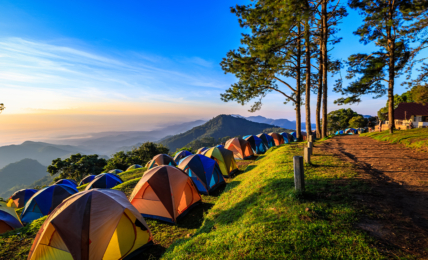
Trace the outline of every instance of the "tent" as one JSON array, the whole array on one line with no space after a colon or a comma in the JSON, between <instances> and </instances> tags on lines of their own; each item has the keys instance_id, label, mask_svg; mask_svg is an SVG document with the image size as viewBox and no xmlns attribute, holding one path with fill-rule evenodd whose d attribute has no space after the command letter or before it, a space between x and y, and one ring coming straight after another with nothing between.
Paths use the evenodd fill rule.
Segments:
<instances>
[{"instance_id":1,"label":"tent","mask_svg":"<svg viewBox=\"0 0 428 260\"><path fill-rule=\"evenodd\" d=\"M95 175L89 175L85 177L80 181L79 186L89 183L97 176Z\"/></svg>"},{"instance_id":2,"label":"tent","mask_svg":"<svg viewBox=\"0 0 428 260\"><path fill-rule=\"evenodd\" d=\"M289 140L293 142L299 141L297 139L297 133L295 132L291 132L290 135L291 136L293 140Z\"/></svg>"},{"instance_id":3,"label":"tent","mask_svg":"<svg viewBox=\"0 0 428 260\"><path fill-rule=\"evenodd\" d=\"M274 141L276 147L277 146L278 146L285 143L283 138L282 135L281 135L277 133L272 133L274 132L267 134L272 137Z\"/></svg>"},{"instance_id":4,"label":"tent","mask_svg":"<svg viewBox=\"0 0 428 260\"><path fill-rule=\"evenodd\" d=\"M144 167L138 164L135 164L130 166L125 170L127 171L136 169L141 168L142 168Z\"/></svg>"},{"instance_id":5,"label":"tent","mask_svg":"<svg viewBox=\"0 0 428 260\"><path fill-rule=\"evenodd\" d=\"M225 145L225 148L233 152L234 156L235 159L239 159L241 160L246 159L254 155L252 148L249 142L241 138L232 138L227 141Z\"/></svg>"},{"instance_id":6,"label":"tent","mask_svg":"<svg viewBox=\"0 0 428 260\"><path fill-rule=\"evenodd\" d=\"M153 218L172 223L175 223L191 209L201 202L201 198L191 178L178 168L164 165L153 168L145 173L135 187L130 197L131 204L146 218Z\"/></svg>"},{"instance_id":7,"label":"tent","mask_svg":"<svg viewBox=\"0 0 428 260\"><path fill-rule=\"evenodd\" d=\"M176 166L176 163L172 157L166 154L159 154L155 156L154 156L152 160L148 163L147 168L149 169L153 168L157 166L165 165Z\"/></svg>"},{"instance_id":8,"label":"tent","mask_svg":"<svg viewBox=\"0 0 428 260\"><path fill-rule=\"evenodd\" d=\"M268 149L276 145L275 144L275 143L272 137L264 133L260 133L262 134L256 135L261 139L262 139L263 142L267 148Z\"/></svg>"},{"instance_id":9,"label":"tent","mask_svg":"<svg viewBox=\"0 0 428 260\"><path fill-rule=\"evenodd\" d=\"M182 170L190 177L191 177L196 187L200 193L208 195L209 193L213 191L221 185L225 183L225 181L220 169L216 161L205 156L201 155L191 155L182 160L178 166Z\"/></svg>"},{"instance_id":10,"label":"tent","mask_svg":"<svg viewBox=\"0 0 428 260\"><path fill-rule=\"evenodd\" d=\"M358 130L353 128L349 128L345 130L345 134L357 134L358 132Z\"/></svg>"},{"instance_id":11,"label":"tent","mask_svg":"<svg viewBox=\"0 0 428 260\"><path fill-rule=\"evenodd\" d=\"M85 190L89 190L95 188L105 188L109 189L114 187L119 184L123 183L122 179L118 176L114 174L108 173L103 173L98 175L97 175L92 182L91 182L86 186Z\"/></svg>"},{"instance_id":12,"label":"tent","mask_svg":"<svg viewBox=\"0 0 428 260\"><path fill-rule=\"evenodd\" d=\"M15 211L15 208L8 207L6 203L1 201L0 202L0 234L10 231L23 226L19 219L19 218Z\"/></svg>"},{"instance_id":13,"label":"tent","mask_svg":"<svg viewBox=\"0 0 428 260\"><path fill-rule=\"evenodd\" d=\"M219 148L225 148L225 146L221 144L220 144L215 147Z\"/></svg>"},{"instance_id":14,"label":"tent","mask_svg":"<svg viewBox=\"0 0 428 260\"><path fill-rule=\"evenodd\" d=\"M176 163L177 164L178 164L180 160L188 156L192 155L192 153L188 151L184 150L185 151L181 151L176 154L174 158L174 160Z\"/></svg>"},{"instance_id":15,"label":"tent","mask_svg":"<svg viewBox=\"0 0 428 260\"><path fill-rule=\"evenodd\" d=\"M293 141L294 137L293 139L293 136L288 133L284 132L280 133L280 135L282 135L284 142L285 143L287 144Z\"/></svg>"},{"instance_id":16,"label":"tent","mask_svg":"<svg viewBox=\"0 0 428 260\"><path fill-rule=\"evenodd\" d=\"M117 174L124 172L123 171L119 169L114 169L109 171L108 172L108 173Z\"/></svg>"},{"instance_id":17,"label":"tent","mask_svg":"<svg viewBox=\"0 0 428 260\"><path fill-rule=\"evenodd\" d=\"M234 171L238 169L234 156L233 152L229 150L223 148L213 147L203 152L203 155L210 158L215 160L218 164L220 168L223 175L227 177L229 177Z\"/></svg>"},{"instance_id":18,"label":"tent","mask_svg":"<svg viewBox=\"0 0 428 260\"><path fill-rule=\"evenodd\" d=\"M26 203L38 190L32 189L23 189L16 191L9 199L6 206L10 207L13 207L20 208L24 207Z\"/></svg>"},{"instance_id":19,"label":"tent","mask_svg":"<svg viewBox=\"0 0 428 260\"><path fill-rule=\"evenodd\" d=\"M249 142L251 146L254 153L257 154L263 154L267 151L267 147L264 144L262 140L258 137L254 135L246 135L248 136L244 136L243 139Z\"/></svg>"},{"instance_id":20,"label":"tent","mask_svg":"<svg viewBox=\"0 0 428 260\"><path fill-rule=\"evenodd\" d=\"M115 190L103 190L97 189L78 193L70 197L55 209L41 227L34 241L27 259L31 260L40 259L48 260L61 259L121 259L133 257L143 249L152 244L152 235L144 219L130 203L123 192Z\"/></svg>"},{"instance_id":21,"label":"tent","mask_svg":"<svg viewBox=\"0 0 428 260\"><path fill-rule=\"evenodd\" d=\"M206 150L210 148L207 147L202 147L198 149L196 154L201 154Z\"/></svg>"},{"instance_id":22,"label":"tent","mask_svg":"<svg viewBox=\"0 0 428 260\"><path fill-rule=\"evenodd\" d=\"M22 222L26 223L30 223L34 220L49 214L65 199L79 191L67 185L57 184L42 189L35 193L25 205L24 209L21 214L21 218Z\"/></svg>"},{"instance_id":23,"label":"tent","mask_svg":"<svg viewBox=\"0 0 428 260\"><path fill-rule=\"evenodd\" d=\"M78 186L76 181L72 179L63 179L59 180L53 184L59 184L68 185L72 187L76 187Z\"/></svg>"}]
</instances>

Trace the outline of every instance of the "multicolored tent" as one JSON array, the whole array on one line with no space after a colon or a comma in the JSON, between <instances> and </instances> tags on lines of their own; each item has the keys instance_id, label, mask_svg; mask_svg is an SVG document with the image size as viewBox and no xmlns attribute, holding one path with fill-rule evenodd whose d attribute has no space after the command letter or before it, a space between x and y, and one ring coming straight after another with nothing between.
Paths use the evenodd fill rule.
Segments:
<instances>
[{"instance_id":1,"label":"multicolored tent","mask_svg":"<svg viewBox=\"0 0 428 260\"><path fill-rule=\"evenodd\" d=\"M344 133L347 134L357 134L358 132L358 130L353 128L350 128L346 129Z\"/></svg>"},{"instance_id":2,"label":"multicolored tent","mask_svg":"<svg viewBox=\"0 0 428 260\"><path fill-rule=\"evenodd\" d=\"M285 143L287 144L292 142L294 139L294 137L288 133L284 132L280 133L280 135L282 135L284 142Z\"/></svg>"},{"instance_id":3,"label":"multicolored tent","mask_svg":"<svg viewBox=\"0 0 428 260\"><path fill-rule=\"evenodd\" d=\"M151 169L157 166L166 165L175 166L177 165L173 158L170 156L166 154L158 154L146 165L147 169Z\"/></svg>"},{"instance_id":4,"label":"multicolored tent","mask_svg":"<svg viewBox=\"0 0 428 260\"><path fill-rule=\"evenodd\" d=\"M263 133L260 134L256 136L259 137L263 142L268 149L276 145L275 144L275 143L272 137L267 134Z\"/></svg>"},{"instance_id":5,"label":"multicolored tent","mask_svg":"<svg viewBox=\"0 0 428 260\"><path fill-rule=\"evenodd\" d=\"M175 155L174 160L176 163L177 165L180 161L180 160L188 156L193 155L192 153L186 150L182 151L179 152Z\"/></svg>"},{"instance_id":6,"label":"multicolored tent","mask_svg":"<svg viewBox=\"0 0 428 260\"><path fill-rule=\"evenodd\" d=\"M182 160L178 166L182 170L191 178L200 193L209 195L208 194L213 191L221 185L225 183L223 176L219 167L215 160L209 158L205 156L197 154L189 156Z\"/></svg>"},{"instance_id":7,"label":"multicolored tent","mask_svg":"<svg viewBox=\"0 0 428 260\"><path fill-rule=\"evenodd\" d=\"M16 213L15 208L8 207L6 203L1 201L0 202L0 234L19 228L23 226L17 214Z\"/></svg>"},{"instance_id":8,"label":"multicolored tent","mask_svg":"<svg viewBox=\"0 0 428 260\"><path fill-rule=\"evenodd\" d=\"M72 187L76 187L78 186L76 181L72 179L63 179L59 180L53 184L59 184L68 185Z\"/></svg>"},{"instance_id":9,"label":"multicolored tent","mask_svg":"<svg viewBox=\"0 0 428 260\"><path fill-rule=\"evenodd\" d=\"M42 259L46 260L65 259L123 259L127 257L131 257L152 243L152 236L144 219L130 203L123 192L115 190L100 190L97 189L78 193L70 197L55 209L43 224L34 241L27 259L31 260Z\"/></svg>"},{"instance_id":10,"label":"multicolored tent","mask_svg":"<svg viewBox=\"0 0 428 260\"><path fill-rule=\"evenodd\" d=\"M23 208L25 205L28 201L38 190L32 189L23 189L15 192L9 199L7 203L8 208L9 207Z\"/></svg>"},{"instance_id":11,"label":"multicolored tent","mask_svg":"<svg viewBox=\"0 0 428 260\"><path fill-rule=\"evenodd\" d=\"M21 214L21 221L24 223L29 223L34 220L49 214L65 199L74 194L78 192L75 188L73 188L68 185L56 184L42 189L35 193L25 205L24 209Z\"/></svg>"},{"instance_id":12,"label":"multicolored tent","mask_svg":"<svg viewBox=\"0 0 428 260\"><path fill-rule=\"evenodd\" d=\"M243 139L249 142L251 146L254 153L257 154L264 154L267 150L268 149L264 144L262 140L258 137L254 135L246 135L248 136L244 136Z\"/></svg>"},{"instance_id":13,"label":"multicolored tent","mask_svg":"<svg viewBox=\"0 0 428 260\"><path fill-rule=\"evenodd\" d=\"M144 176L140 180L135 187L129 199L132 205L146 218L158 219L166 222L175 223L182 217L192 208L201 202L201 197L191 178L178 168L164 165L156 167L146 172Z\"/></svg>"},{"instance_id":14,"label":"multicolored tent","mask_svg":"<svg viewBox=\"0 0 428 260\"><path fill-rule=\"evenodd\" d=\"M282 136L283 135L281 135L277 133L272 133L274 132L267 134L272 137L274 141L276 147L277 146L284 144L284 140Z\"/></svg>"},{"instance_id":15,"label":"multicolored tent","mask_svg":"<svg viewBox=\"0 0 428 260\"><path fill-rule=\"evenodd\" d=\"M89 183L97 176L95 175L89 175L85 177L80 181L79 186Z\"/></svg>"},{"instance_id":16,"label":"multicolored tent","mask_svg":"<svg viewBox=\"0 0 428 260\"><path fill-rule=\"evenodd\" d=\"M250 142L247 141L241 138L232 138L227 141L225 145L225 149L227 149L233 152L235 160L236 159L237 159L241 160L246 159L254 155Z\"/></svg>"},{"instance_id":17,"label":"multicolored tent","mask_svg":"<svg viewBox=\"0 0 428 260\"><path fill-rule=\"evenodd\" d=\"M234 171L238 169L236 162L234 158L233 152L223 148L213 147L203 152L203 155L210 158L215 160L218 164L223 175L227 177L231 177L230 176Z\"/></svg>"},{"instance_id":18,"label":"multicolored tent","mask_svg":"<svg viewBox=\"0 0 428 260\"><path fill-rule=\"evenodd\" d=\"M125 170L127 171L136 169L141 168L142 168L144 167L138 164L135 164L130 166Z\"/></svg>"},{"instance_id":19,"label":"multicolored tent","mask_svg":"<svg viewBox=\"0 0 428 260\"><path fill-rule=\"evenodd\" d=\"M104 188L109 189L114 187L119 184L123 183L123 181L120 177L115 174L107 173L103 173L98 175L94 178L92 182L91 182L86 186L85 190L89 190L95 188Z\"/></svg>"},{"instance_id":20,"label":"multicolored tent","mask_svg":"<svg viewBox=\"0 0 428 260\"><path fill-rule=\"evenodd\" d=\"M124 172L123 171L119 169L114 169L109 171L108 172L108 173L117 174Z\"/></svg>"},{"instance_id":21,"label":"multicolored tent","mask_svg":"<svg viewBox=\"0 0 428 260\"><path fill-rule=\"evenodd\" d=\"M196 154L201 154L206 150L210 148L207 147L202 147L198 149Z\"/></svg>"}]
</instances>

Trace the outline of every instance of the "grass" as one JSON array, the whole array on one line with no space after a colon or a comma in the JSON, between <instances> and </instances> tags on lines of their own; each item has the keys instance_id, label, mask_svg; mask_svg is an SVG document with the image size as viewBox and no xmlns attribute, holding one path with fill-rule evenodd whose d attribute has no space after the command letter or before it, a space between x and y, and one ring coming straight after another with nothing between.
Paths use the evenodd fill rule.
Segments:
<instances>
[{"instance_id":1,"label":"grass","mask_svg":"<svg viewBox=\"0 0 428 260\"><path fill-rule=\"evenodd\" d=\"M381 141L386 141L386 142L402 144L409 148L416 149L422 151L428 152L428 128L416 128L418 129L402 130L395 130L393 134L390 134L389 131L378 132L366 133L360 135L365 136Z\"/></svg>"},{"instance_id":2,"label":"grass","mask_svg":"<svg viewBox=\"0 0 428 260\"><path fill-rule=\"evenodd\" d=\"M352 199L354 194L368 192L366 186L355 178L356 172L353 165L327 155L314 155L313 164L305 166L306 192L299 194L294 191L292 156L301 154L301 149L293 144L274 148L247 168L246 172L233 179L227 186L205 218L201 227L189 237L182 238L174 242L162 257L166 259L336 259L340 258L361 259L386 259L373 245L377 242L355 226L362 212L354 206Z\"/></svg>"}]
</instances>

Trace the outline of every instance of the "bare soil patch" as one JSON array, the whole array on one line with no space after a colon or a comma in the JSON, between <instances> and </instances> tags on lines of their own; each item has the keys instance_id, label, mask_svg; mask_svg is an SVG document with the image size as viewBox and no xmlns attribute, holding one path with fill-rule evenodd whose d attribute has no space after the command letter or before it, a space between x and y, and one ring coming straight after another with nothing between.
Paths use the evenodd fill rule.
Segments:
<instances>
[{"instance_id":1,"label":"bare soil patch","mask_svg":"<svg viewBox=\"0 0 428 260\"><path fill-rule=\"evenodd\" d=\"M362 137L355 135L335 137L315 146L320 152L333 154L344 160L349 161L355 164L359 173L358 178L363 179L370 187L371 192L360 194L355 198L355 203L363 209L368 209L369 214L362 217L358 227L366 231L371 235L378 238L380 242L379 249L391 253L398 248L407 254L411 254L420 259L428 259L428 153L410 149L400 144L393 144L378 141L368 137Z\"/></svg>"}]
</instances>

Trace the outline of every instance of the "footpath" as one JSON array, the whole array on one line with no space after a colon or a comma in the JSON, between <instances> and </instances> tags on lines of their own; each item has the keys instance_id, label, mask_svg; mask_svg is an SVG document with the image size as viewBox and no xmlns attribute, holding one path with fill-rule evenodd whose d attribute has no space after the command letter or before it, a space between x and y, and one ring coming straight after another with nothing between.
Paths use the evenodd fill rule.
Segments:
<instances>
[{"instance_id":1,"label":"footpath","mask_svg":"<svg viewBox=\"0 0 428 260\"><path fill-rule=\"evenodd\" d=\"M378 141L368 137L361 137L357 135L338 136L316 145L315 150L319 149L323 152L337 156L343 160L351 162L355 165L361 179L368 184L372 192L362 193L357 196L358 203L375 213L371 216L367 216L358 224L359 228L368 231L371 235L376 237L387 247L391 246L400 248L405 252L421 256L428 260L428 153L407 148L400 144L393 144Z\"/></svg>"}]
</instances>

